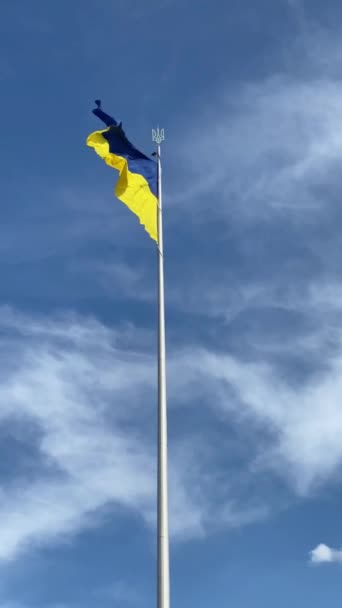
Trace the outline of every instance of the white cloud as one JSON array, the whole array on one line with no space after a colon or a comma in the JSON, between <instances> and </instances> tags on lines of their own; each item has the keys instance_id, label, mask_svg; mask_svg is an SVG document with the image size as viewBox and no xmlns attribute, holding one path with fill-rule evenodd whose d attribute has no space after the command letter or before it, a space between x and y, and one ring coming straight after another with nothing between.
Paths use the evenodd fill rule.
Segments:
<instances>
[{"instance_id":1,"label":"white cloud","mask_svg":"<svg viewBox=\"0 0 342 608\"><path fill-rule=\"evenodd\" d=\"M197 194L205 194L213 214L230 216L233 212L244 219L248 216L263 218L271 211L285 213L307 210L313 213L321 204L313 187L328 180L336 162L342 157L342 103L342 84L320 77L306 82L280 75L254 85L246 86L231 100L222 103L210 125L207 134L203 129L203 124L209 124L209 120L199 120L200 128L196 134L196 126L188 139L191 143L184 151L187 163L191 161L195 191L188 192L195 202ZM214 209L212 203L213 195L216 202Z\"/></svg>"},{"instance_id":2,"label":"white cloud","mask_svg":"<svg viewBox=\"0 0 342 608\"><path fill-rule=\"evenodd\" d=\"M252 218L265 221L275 213L285 220L304 213L308 222L313 220L309 216L318 212L323 204L322 195L317 193L317 186L329 186L334 179L339 180L338 167L342 157L342 85L333 68L342 53L342 46L338 38L313 28L308 29L289 50L287 66L261 80L232 87L225 93L218 91L216 96L210 96L210 106L200 108L192 122L180 152L188 169L186 182L193 184L188 189L183 185L175 199L181 203L181 212L194 212L191 202L196 206L196 216L206 218L226 218L230 223L233 214L236 221Z\"/></svg>"},{"instance_id":3,"label":"white cloud","mask_svg":"<svg viewBox=\"0 0 342 608\"><path fill-rule=\"evenodd\" d=\"M342 430L342 412L340 407L342 396L342 334L340 328L342 311L340 286L336 283L317 283L297 292L289 290L278 294L276 288L259 293L254 304L267 307L278 306L302 314L304 319L311 322L302 334L288 330L288 337L270 336L266 323L263 331L246 337L240 357L232 356L221 350L216 352L205 349L187 350L177 357L177 365L187 370L184 378L174 373L175 390L180 394L184 391L187 400L189 385L199 396L204 394L211 407L219 416L224 415L229 425L235 424L238 431L249 428L248 437L254 436L253 446L254 456L250 457L249 470L255 472L268 471L286 480L292 491L299 495L307 495L327 480L338 479L342 456L341 434ZM185 386L178 386L182 381Z\"/></svg>"},{"instance_id":4,"label":"white cloud","mask_svg":"<svg viewBox=\"0 0 342 608\"><path fill-rule=\"evenodd\" d=\"M291 379L281 375L280 370L270 364L246 363L228 356L204 352L196 355L197 382L200 382L200 375L206 370L207 381L211 383L214 406L227 414L227 419L254 423L257 429L253 431L255 439L259 428L267 432L267 437L256 443L255 470L266 470L275 472L288 480L297 493L306 494L317 484L332 478L337 473L342 460L342 448L340 440L342 429L342 414L340 406L342 395L342 344L340 350L336 358L329 362L326 369L300 384L291 386Z\"/></svg>"},{"instance_id":5,"label":"white cloud","mask_svg":"<svg viewBox=\"0 0 342 608\"><path fill-rule=\"evenodd\" d=\"M54 325L48 320L45 324L15 316L17 336L7 338L12 350L2 381L0 421L5 429L13 420L19 427L19 436L24 445L30 438L30 425L37 429L38 437L34 442L39 454L37 472L30 484L14 476L10 487L3 488L0 510L2 521L0 555L3 559L13 556L25 544L59 536L87 525L90 513L110 503L121 504L129 508L139 508L147 515L153 508L154 491L153 484L153 455L137 432L124 433L119 426L128 418L127 410L130 401L135 402L139 389L147 397L153 385L153 367L148 356L115 350L115 336L96 322L81 324L74 320ZM107 423L112 419L113 433Z\"/></svg>"},{"instance_id":6,"label":"white cloud","mask_svg":"<svg viewBox=\"0 0 342 608\"><path fill-rule=\"evenodd\" d=\"M14 462L9 481L0 477L0 560L12 559L23 549L46 542L59 542L85 527L97 524L102 512L119 506L139 513L148 526L155 523L155 430L156 375L154 355L147 354L138 331L134 333L139 350L132 349L133 338L130 329L111 330L94 319L84 319L74 316L50 319L34 318L3 308L0 312L0 328L2 333L0 378L2 387L0 394L0 433L16 439L16 458L19 444L34 451L29 465ZM208 528L223 522L234 526L261 518L264 514L260 508L236 503L235 497L224 496L224 507L217 504L212 480L201 473L202 469L210 466L196 438L190 434L185 445L176 440L171 451L170 478L171 525L174 538L202 536ZM179 377L179 369L170 356L170 367Z\"/></svg>"},{"instance_id":7,"label":"white cloud","mask_svg":"<svg viewBox=\"0 0 342 608\"><path fill-rule=\"evenodd\" d=\"M328 563L342 563L342 550L333 549L324 544L320 544L310 552L310 558L311 562L315 564Z\"/></svg>"},{"instance_id":8,"label":"white cloud","mask_svg":"<svg viewBox=\"0 0 342 608\"><path fill-rule=\"evenodd\" d=\"M342 54L342 44L338 37L308 25L307 29L290 48L283 68L258 81L230 86L229 91L219 90L211 95L207 108L199 105L184 138L184 133L177 138L177 154L183 160L177 164L185 167L183 184L181 175L175 182L179 190L174 196L170 215L190 225L194 246L189 246L182 270L183 279L174 273L177 279L169 290L169 304L193 312L230 322L246 311L276 307L303 313L311 321L324 306L333 312L336 298L340 298L338 257L341 249L340 222L340 167L342 159L342 85L336 69Z\"/></svg>"},{"instance_id":9,"label":"white cloud","mask_svg":"<svg viewBox=\"0 0 342 608\"><path fill-rule=\"evenodd\" d=\"M36 467L29 480L14 468L11 484L3 483L0 507L1 537L0 558L12 558L25 546L65 538L82 527L96 524L103 508L120 506L139 512L148 524L153 524L155 515L155 471L154 434L150 432L155 406L155 380L154 357L146 353L137 334L138 352L132 350L132 336L129 331L110 330L95 320L72 317L65 319L34 319L2 308L0 319L3 335L1 357L0 429L11 430L20 442L34 446L37 453ZM249 437L251 450L248 463L243 464L248 480L260 472L267 471L287 480L292 490L301 495L336 475L342 459L341 441L342 419L340 404L342 393L342 342L323 370L296 386L272 364L248 363L228 355L211 352L198 346L169 354L168 362L170 403L190 406L200 400L218 419L221 427L236 425L242 443ZM205 452L202 441L191 433L172 442L170 474L172 529L176 538L202 536L215 526L235 526L265 517L267 512L260 487L255 504L250 499L242 501L236 478L241 476L240 466L231 474L223 449L218 450L223 463L215 464L218 453L215 446L210 446L211 455Z\"/></svg>"}]
</instances>

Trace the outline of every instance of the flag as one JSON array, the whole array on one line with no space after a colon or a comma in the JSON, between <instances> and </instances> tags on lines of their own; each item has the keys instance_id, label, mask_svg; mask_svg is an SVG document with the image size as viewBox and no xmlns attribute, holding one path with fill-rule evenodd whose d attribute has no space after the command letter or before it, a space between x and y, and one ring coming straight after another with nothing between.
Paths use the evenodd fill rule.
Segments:
<instances>
[{"instance_id":1,"label":"flag","mask_svg":"<svg viewBox=\"0 0 342 608\"><path fill-rule=\"evenodd\" d=\"M114 194L134 213L138 216L139 220L153 240L157 241L158 174L157 163L153 160L135 148L127 138L122 128L122 124L118 123L101 109L101 102L96 100L97 108L92 112L107 125L106 129L94 132L89 135L86 142L88 146L94 148L95 152L111 167L118 171L119 175Z\"/></svg>"}]
</instances>

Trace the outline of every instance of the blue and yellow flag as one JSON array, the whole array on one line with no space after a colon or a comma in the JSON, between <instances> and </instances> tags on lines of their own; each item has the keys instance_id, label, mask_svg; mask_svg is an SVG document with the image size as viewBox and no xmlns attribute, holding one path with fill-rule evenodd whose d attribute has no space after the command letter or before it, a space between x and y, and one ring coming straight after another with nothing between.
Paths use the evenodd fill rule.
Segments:
<instances>
[{"instance_id":1,"label":"blue and yellow flag","mask_svg":"<svg viewBox=\"0 0 342 608\"><path fill-rule=\"evenodd\" d=\"M136 214L150 236L157 241L157 190L158 186L157 163L134 147L126 137L121 124L116 122L113 118L101 110L101 101L95 101L98 107L92 112L106 124L108 128L91 133L87 139L87 145L94 148L95 152L110 166L119 171L119 177L115 189L115 194L132 212Z\"/></svg>"}]
</instances>

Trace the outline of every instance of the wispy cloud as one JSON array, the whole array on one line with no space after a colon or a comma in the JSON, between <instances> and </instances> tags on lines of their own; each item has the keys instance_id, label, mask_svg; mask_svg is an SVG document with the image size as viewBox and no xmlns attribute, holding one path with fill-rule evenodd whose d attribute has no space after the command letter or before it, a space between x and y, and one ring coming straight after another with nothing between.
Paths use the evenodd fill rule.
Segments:
<instances>
[{"instance_id":1,"label":"wispy cloud","mask_svg":"<svg viewBox=\"0 0 342 608\"><path fill-rule=\"evenodd\" d=\"M211 368L213 375L232 386L238 398L236 408L240 404L242 411L259 425L269 430L269 439L260 448L256 463L257 468L273 470L288 478L300 494L308 492L314 484L330 478L335 473L342 460L342 451L339 439L342 427L342 418L339 404L342 392L341 377L341 358L340 352L324 372L319 373L299 386L291 386L291 381L284 381L279 372L270 365L242 364L228 358L209 357L206 363L206 369ZM231 402L221 398L221 406L228 411L232 408Z\"/></svg>"},{"instance_id":2,"label":"wispy cloud","mask_svg":"<svg viewBox=\"0 0 342 608\"><path fill-rule=\"evenodd\" d=\"M145 348L153 343L148 335L128 326L112 330L96 320L75 315L50 318L30 317L3 307L0 316L2 339L0 355L1 362L0 431L16 439L16 448L30 445L35 463L29 470L14 467L10 481L2 480L0 512L2 542L0 557L8 560L30 546L62 539L100 521L103 509L121 507L139 513L147 525L155 525L155 461L154 438L155 369L154 356ZM263 496L262 484L257 484L258 474L267 471L271 477L286 480L290 494L307 495L318 485L333 478L342 460L341 436L342 420L340 405L342 390L342 337L337 335L334 349L315 373L296 380L272 359L262 362L204 348L198 343L184 349L170 348L168 362L170 402L176 409L197 406L198 414L211 416L220 425L220 441L225 448L218 450L208 425L206 441L188 426L171 441L171 514L173 537L182 539L206 534L215 527L240 525L264 518L273 504ZM234 457L235 468L229 468L229 444L225 436L232 427L236 429L240 446ZM314 334L318 349L322 347L319 335ZM255 498L251 502L251 487L256 487Z\"/></svg>"},{"instance_id":3,"label":"wispy cloud","mask_svg":"<svg viewBox=\"0 0 342 608\"><path fill-rule=\"evenodd\" d=\"M187 169L187 183L193 182L188 190L185 185L176 197L184 211L184 199L195 204L198 211L216 217L242 219L258 217L264 221L270 213L284 215L304 213L308 214L317 213L322 204L322 197L318 188L338 180L337 164L342 156L341 119L342 86L332 68L336 54L341 54L342 50L339 40L330 38L321 31L311 32L290 49L288 65L284 63L284 69L261 80L240 85L224 94L219 90L216 98L211 98L209 107L202 107L199 115L195 116L182 148L184 164ZM319 53L313 52L319 45ZM312 44L318 37L319 43Z\"/></svg>"},{"instance_id":4,"label":"wispy cloud","mask_svg":"<svg viewBox=\"0 0 342 608\"><path fill-rule=\"evenodd\" d=\"M306 81L298 81L288 76L276 76L262 82L245 87L232 99L222 101L214 119L204 116L198 123L211 125L206 134L201 127L197 134L195 128L189 140L189 147L185 149L186 165L192 167L194 187L185 196L193 200L200 194L204 206L204 194L213 214L218 215L265 218L270 213L308 212L313 213L320 208L321 200L317 192L317 186L334 178L334 171L342 153L341 138L341 110L342 88L340 83L322 77ZM217 204L213 207L212 202L214 196Z\"/></svg>"},{"instance_id":5,"label":"wispy cloud","mask_svg":"<svg viewBox=\"0 0 342 608\"><path fill-rule=\"evenodd\" d=\"M0 506L1 536L0 559L14 558L21 550L42 543L60 540L86 527L97 523L104 508L122 507L139 513L148 526L155 523L155 435L155 359L146 352L142 341L138 339L139 350L133 350L128 328L112 330L93 319L82 319L76 316L47 319L18 314L10 309L1 309L0 320L2 330L0 430L16 440L16 451L29 445L36 460L30 471L13 468L11 479L2 481ZM175 441L170 466L171 490L171 522L174 537L182 538L203 535L208 528L220 521L233 526L260 518L264 514L247 504L238 506L233 496L228 503L226 493L224 509L208 489L214 482L201 473L209 465L195 438L189 434L186 445ZM171 366L179 377L177 356Z\"/></svg>"}]
</instances>

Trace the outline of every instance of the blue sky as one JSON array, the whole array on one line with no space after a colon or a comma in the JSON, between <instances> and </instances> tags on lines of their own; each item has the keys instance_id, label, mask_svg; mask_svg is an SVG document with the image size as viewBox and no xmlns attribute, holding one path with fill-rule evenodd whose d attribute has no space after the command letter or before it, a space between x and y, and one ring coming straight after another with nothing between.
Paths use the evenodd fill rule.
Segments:
<instances>
[{"instance_id":1,"label":"blue sky","mask_svg":"<svg viewBox=\"0 0 342 608\"><path fill-rule=\"evenodd\" d=\"M152 242L127 209L112 196L116 176L85 145L86 136L100 125L91 113L94 98L102 98L104 108L124 123L127 134L147 153L152 150L151 129L160 123L168 135L163 148L169 421L172 603L179 608L235 606L269 608L340 606L342 566L341 536L342 390L341 182L342 140L341 23L342 7L337 1L307 0L184 1L176 0L61 2L5 0L1 7L1 145L0 422L0 608L150 607L155 601L156 343L156 253Z\"/></svg>"}]
</instances>

